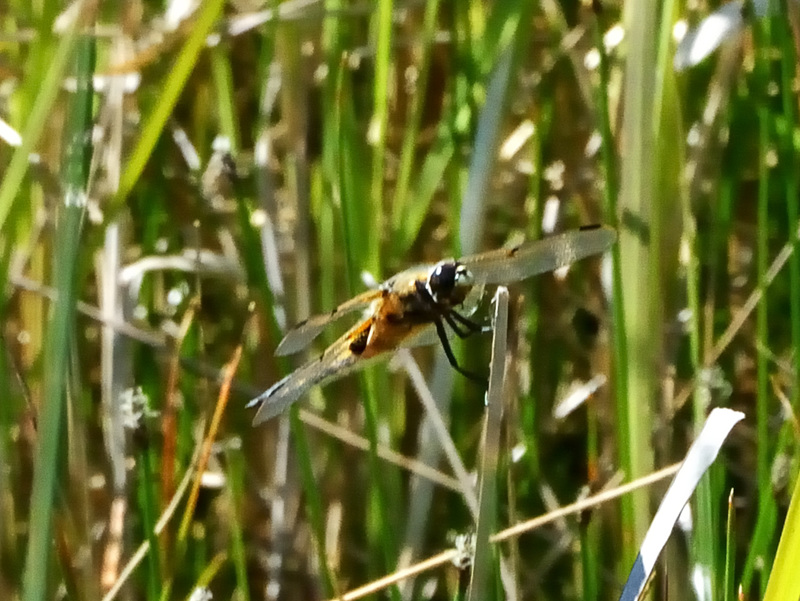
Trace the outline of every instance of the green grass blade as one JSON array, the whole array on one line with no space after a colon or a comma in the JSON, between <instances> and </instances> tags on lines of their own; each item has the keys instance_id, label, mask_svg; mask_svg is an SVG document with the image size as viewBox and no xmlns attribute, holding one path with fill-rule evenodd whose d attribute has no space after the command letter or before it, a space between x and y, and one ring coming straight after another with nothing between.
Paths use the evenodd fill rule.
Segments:
<instances>
[{"instance_id":1,"label":"green grass blade","mask_svg":"<svg viewBox=\"0 0 800 601\"><path fill-rule=\"evenodd\" d=\"M236 576L236 587L238 597L243 601L250 601L250 591L247 567L248 560L245 542L245 535L248 527L243 518L245 482L245 469L244 458L238 448L227 453L228 463L230 467L227 480L231 497L231 504L232 518L230 525L230 559L233 565Z\"/></svg>"},{"instance_id":2,"label":"green grass blade","mask_svg":"<svg viewBox=\"0 0 800 601\"><path fill-rule=\"evenodd\" d=\"M620 273L624 274L621 299L624 304L625 334L629 350L624 366L627 395L619 409L626 417L616 416L626 429L619 428L621 467L630 478L637 478L653 469L653 453L650 428L653 418L650 412L651 400L659 384L659 377L654 370L661 352L658 315L662 315L660 288L662 277L657 234L661 231L660 217L657 164L653 159L657 149L652 121L654 105L661 104L661 99L653 97L654 75L657 68L658 8L655 4L635 7L626 3L624 19L626 34L630 50L625 63L624 113L621 125L619 143L625 150L625 156L620 165L620 211L650 233L648 240L633 228L621 228L619 237ZM631 565L637 553L636 540L642 539L650 521L650 511L646 495L637 492L629 502L623 503L622 527L628 534L621 549L623 565ZM652 302L641 302L645 298Z\"/></svg>"},{"instance_id":3,"label":"green grass blade","mask_svg":"<svg viewBox=\"0 0 800 601\"><path fill-rule=\"evenodd\" d=\"M776 554L763 599L765 601L774 601L794 599L800 598L800 580L797 576L797 567L800 563L800 478L795 478L795 484L786 518Z\"/></svg>"},{"instance_id":4,"label":"green grass blade","mask_svg":"<svg viewBox=\"0 0 800 601\"><path fill-rule=\"evenodd\" d=\"M758 518L752 548L763 557L768 556L767 551L777 523L777 510L772 492L771 475L771 450L773 440L770 434L769 423L771 394L769 381L770 361L763 349L769 349L769 292L766 288L766 275L769 265L769 237L770 233L769 218L770 175L767 155L770 150L771 142L769 134L771 117L766 107L762 107L759 112L760 149L759 158L760 172L758 198L757 269L759 285L765 290L756 310L756 334L759 346L763 350L758 353L756 361L757 379L756 418L757 448ZM765 573L769 572L769 563L768 559ZM767 581L762 580L761 592Z\"/></svg>"},{"instance_id":5,"label":"green grass blade","mask_svg":"<svg viewBox=\"0 0 800 601\"><path fill-rule=\"evenodd\" d=\"M122 173L119 189L110 208L111 214L127 198L141 175L172 112L188 79L196 64L201 51L205 47L207 36L217 21L225 4L224 0L209 0L203 3L193 27L170 72L163 84L153 111L145 121L139 138Z\"/></svg>"},{"instance_id":6,"label":"green grass blade","mask_svg":"<svg viewBox=\"0 0 800 601\"><path fill-rule=\"evenodd\" d=\"M383 230L374 228L374 212L382 209L371 201L375 198L366 192L376 190L361 166L367 164L366 150L359 136L353 105L352 88L349 81L350 73L341 68L337 94L337 114L339 159L340 163L337 185L341 200L346 262L350 293L355 294L363 269L379 277L380 271L380 255L373 252L375 241L379 236L372 234ZM386 469L381 467L377 456L379 399L386 398L386 380L385 373L379 376L376 370L368 370L360 375L362 396L365 413L366 437L371 441L368 457L370 486L367 509L369 525L367 529L371 550L371 559L384 573L389 571L396 560L395 530L389 517L396 514L389 510L389 498L387 491L391 478ZM392 599L398 600L400 595L396 586L391 588ZM379 177L373 171L372 177Z\"/></svg>"},{"instance_id":7,"label":"green grass blade","mask_svg":"<svg viewBox=\"0 0 800 601\"><path fill-rule=\"evenodd\" d=\"M394 243L397 255L404 256L411 247L416 239L424 221L428 216L435 193L441 182L446 170L449 166L455 150L448 122L443 122L438 129L436 139L433 146L426 157L420 173L410 195L413 201L405 205L405 210L396 230ZM396 203L405 204L405 200L401 197L395 199Z\"/></svg>"},{"instance_id":8,"label":"green grass blade","mask_svg":"<svg viewBox=\"0 0 800 601\"><path fill-rule=\"evenodd\" d=\"M45 363L45 395L39 418L39 446L36 452L30 510L31 524L23 581L23 601L43 601L47 595L54 495L63 461L60 455L62 439L70 339L75 311L77 272L83 218L86 206L86 183L88 175L88 159L91 148L91 137L85 134L90 130L93 93L92 84L95 56L94 39L85 37L80 39L76 68L78 90L73 99L64 159L64 196L57 223L54 263L55 287L58 291L58 302L52 305L48 323Z\"/></svg>"},{"instance_id":9,"label":"green grass blade","mask_svg":"<svg viewBox=\"0 0 800 601\"><path fill-rule=\"evenodd\" d=\"M376 51L373 95L374 101L372 117L367 135L368 141L372 148L372 173L370 183L371 206L368 231L374 234L367 237L366 249L370 267L375 277L380 278L381 252L381 236L376 234L384 229L383 200L387 128L388 122L388 95L391 61L393 0L378 0L374 33Z\"/></svg>"},{"instance_id":10,"label":"green grass blade","mask_svg":"<svg viewBox=\"0 0 800 601\"><path fill-rule=\"evenodd\" d=\"M794 141L794 132L798 131L797 94L794 86L798 56L798 50L794 45L789 20L780 19L776 25L777 35L780 42L782 120L781 139L782 163L787 166L783 174L788 224L790 232L800 224L800 212L797 200L800 196L800 178L797 167L800 162L800 152ZM790 326L795 374L800 372L800 296L800 256L796 242L789 264L789 296ZM791 399L795 414L800 413L800 389L793 387Z\"/></svg>"},{"instance_id":11,"label":"green grass blade","mask_svg":"<svg viewBox=\"0 0 800 601\"><path fill-rule=\"evenodd\" d=\"M56 47L52 49L49 65L22 133L22 144L16 148L10 163L6 169L0 182L0 232L5 230L5 223L28 168L30 155L36 148L47 121L51 115L54 103L57 101L61 84L67 69L70 64L77 39L77 35L71 30L65 33Z\"/></svg>"},{"instance_id":12,"label":"green grass blade","mask_svg":"<svg viewBox=\"0 0 800 601\"><path fill-rule=\"evenodd\" d=\"M436 31L439 0L432 0L426 4L422 34L419 69L416 74L416 82L406 122L397 180L392 206L392 230L399 241L392 242L402 255L410 244L407 240L415 238L421 222L415 220L411 223L405 216L419 206L426 208L431 197L412 195L413 204L408 206L409 200L408 195L416 156L418 135L427 88L433 40ZM428 155L442 155L441 151L435 152L435 145ZM442 130L441 125L436 143L440 141Z\"/></svg>"},{"instance_id":13,"label":"green grass blade","mask_svg":"<svg viewBox=\"0 0 800 601\"><path fill-rule=\"evenodd\" d=\"M161 560L158 539L155 530L159 510L157 485L159 481L157 468L156 467L158 458L155 448L143 448L138 455L137 464L139 486L137 490L138 496L138 503L142 516L142 527L143 537L149 541L150 551L147 557L148 569L145 574L147 597L150 601L155 601L159 598L160 586L164 579L161 569Z\"/></svg>"},{"instance_id":14,"label":"green grass blade","mask_svg":"<svg viewBox=\"0 0 800 601\"><path fill-rule=\"evenodd\" d=\"M238 157L240 148L239 135L239 126L235 108L233 88L233 77L231 65L226 46L222 44L218 44L210 49L210 56L214 82L216 86L216 108L219 114L219 131L230 141L230 153Z\"/></svg>"},{"instance_id":15,"label":"green grass blade","mask_svg":"<svg viewBox=\"0 0 800 601\"><path fill-rule=\"evenodd\" d=\"M318 492L309 495L306 503L309 513L309 519L311 527L315 535L314 544L320 569L322 573L322 583L326 597L330 597L336 593L335 579L326 554L326 540L324 508L322 499ZM300 459L300 473L304 490L309 491L318 490L318 486L314 476L311 450L305 428L300 420L298 408L295 404L290 413L292 433L296 450Z\"/></svg>"},{"instance_id":16,"label":"green grass blade","mask_svg":"<svg viewBox=\"0 0 800 601\"><path fill-rule=\"evenodd\" d=\"M723 601L732 601L736 599L735 582L735 540L734 535L735 515L733 500L733 490L730 490L728 498L727 508L725 561L725 565L723 587Z\"/></svg>"}]
</instances>

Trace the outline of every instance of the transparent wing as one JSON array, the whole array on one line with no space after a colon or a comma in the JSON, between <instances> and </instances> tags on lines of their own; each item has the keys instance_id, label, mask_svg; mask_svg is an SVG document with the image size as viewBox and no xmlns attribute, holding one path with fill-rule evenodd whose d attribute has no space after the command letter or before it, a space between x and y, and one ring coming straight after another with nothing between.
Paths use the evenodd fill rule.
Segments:
<instances>
[{"instance_id":1,"label":"transparent wing","mask_svg":"<svg viewBox=\"0 0 800 601\"><path fill-rule=\"evenodd\" d=\"M366 309L372 302L380 297L382 293L380 289L367 291L341 304L331 312L314 316L298 324L289 330L276 349L275 354L280 356L292 354L298 352L307 346L332 322L343 316L356 311Z\"/></svg>"},{"instance_id":2,"label":"transparent wing","mask_svg":"<svg viewBox=\"0 0 800 601\"><path fill-rule=\"evenodd\" d=\"M248 403L246 407L259 406L253 421L254 426L277 416L315 386L331 382L358 371L372 364L388 359L398 347L411 348L439 344L439 338L433 325L420 325L397 343L396 348L390 348L367 357L353 353L350 348L352 342L357 335L370 327L373 321L369 319L357 324L335 342L319 357L305 364L279 381L263 393ZM452 338L455 334L446 327L448 338Z\"/></svg>"},{"instance_id":3,"label":"transparent wing","mask_svg":"<svg viewBox=\"0 0 800 601\"><path fill-rule=\"evenodd\" d=\"M591 229L584 229L572 231L535 241L525 242L513 248L496 250L463 258L458 261L468 268L478 283L499 284L513 282L569 265L581 259L607 250L616 241L616 232L609 227L599 226Z\"/></svg>"},{"instance_id":4,"label":"transparent wing","mask_svg":"<svg viewBox=\"0 0 800 601\"><path fill-rule=\"evenodd\" d=\"M388 357L388 352L365 359L349 350L355 333L364 329L369 321L357 324L335 342L319 357L305 364L279 381L263 393L248 403L248 407L259 405L259 409L253 419L253 426L257 425L278 415L312 388L317 385L336 380L346 375L362 369L368 365Z\"/></svg>"}]
</instances>

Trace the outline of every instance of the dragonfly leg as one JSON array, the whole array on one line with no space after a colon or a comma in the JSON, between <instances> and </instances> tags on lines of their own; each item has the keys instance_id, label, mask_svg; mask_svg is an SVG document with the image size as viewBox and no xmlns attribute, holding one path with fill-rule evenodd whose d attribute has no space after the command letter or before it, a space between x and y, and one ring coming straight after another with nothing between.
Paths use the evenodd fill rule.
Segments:
<instances>
[{"instance_id":1,"label":"dragonfly leg","mask_svg":"<svg viewBox=\"0 0 800 601\"><path fill-rule=\"evenodd\" d=\"M456 360L445 331L444 326L441 320L437 318L434 322L438 335L444 349L446 357L453 368L464 376L471 380L484 386L488 386L488 380L484 377L464 369L459 366Z\"/></svg>"},{"instance_id":2,"label":"dragonfly leg","mask_svg":"<svg viewBox=\"0 0 800 601\"><path fill-rule=\"evenodd\" d=\"M460 324L452 317L456 313L452 311L444 311L446 312L441 312L441 316L450 327L457 336L463 339L473 334L474 330L469 329L465 330L462 330Z\"/></svg>"},{"instance_id":3,"label":"dragonfly leg","mask_svg":"<svg viewBox=\"0 0 800 601\"><path fill-rule=\"evenodd\" d=\"M454 320L463 325L472 333L477 333L483 331L483 326L480 324L460 314L456 310L452 310L448 313Z\"/></svg>"},{"instance_id":4,"label":"dragonfly leg","mask_svg":"<svg viewBox=\"0 0 800 601\"><path fill-rule=\"evenodd\" d=\"M436 317L444 319L454 332L458 336L463 339L476 332L482 330L480 326L455 312L454 310L442 308L431 295L426 286L420 281L415 281L416 292L422 300ZM465 326L467 330L462 329L459 324Z\"/></svg>"}]
</instances>

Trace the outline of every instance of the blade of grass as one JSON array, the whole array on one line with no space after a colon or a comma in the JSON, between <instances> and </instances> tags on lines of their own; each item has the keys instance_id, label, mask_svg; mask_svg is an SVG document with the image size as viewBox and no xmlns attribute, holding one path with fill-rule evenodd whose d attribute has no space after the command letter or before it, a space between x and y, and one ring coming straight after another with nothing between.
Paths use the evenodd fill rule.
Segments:
<instances>
[{"instance_id":1,"label":"blade of grass","mask_svg":"<svg viewBox=\"0 0 800 601\"><path fill-rule=\"evenodd\" d=\"M644 240L635 229L623 228L619 232L620 271L627 276L620 280L625 322L624 332L630 352L626 356L624 381L627 386L627 397L620 399L618 431L622 469L632 478L650 472L653 465L650 425L654 419L651 413L652 402L660 380L654 370L661 352L656 317L662 313L659 286L662 276L659 261L658 239ZM624 21L629 50L625 66L624 111L620 133L620 144L625 150L625 160L621 161L620 210L643 228L652 228L652 234L660 233L658 199L656 163L652 159L656 150L652 120L654 104L662 101L653 97L654 73L657 68L656 57L658 10L657 5L637 6L626 4L624 8ZM643 538L650 521L649 504L644 494L635 494L623 505L622 524L623 536L620 567L632 564L638 551L635 541Z\"/></svg>"},{"instance_id":2,"label":"blade of grass","mask_svg":"<svg viewBox=\"0 0 800 601\"><path fill-rule=\"evenodd\" d=\"M544 166L544 154L546 143L550 136L553 116L553 99L547 100L545 95L544 103L534 127L534 132L531 142L530 158L532 167L529 182L528 198L532 205L527 228L527 239L534 240L542 237L542 222L543 204L542 193ZM538 381L545 380L546 376L541 362L532 361L530 367L532 398L527 402L521 399L519 405L520 425L519 423L520 436L526 447L525 459L530 471L530 490L534 489L541 478L541 454L539 433L541 426L539 419L539 404L536 398L539 394L534 391ZM540 328L541 314L537 303L528 303L529 307L527 318L528 328L527 335L529 340L536 341L543 332ZM537 278L533 278L527 285L531 299L541 298L541 285Z\"/></svg>"},{"instance_id":3,"label":"blade of grass","mask_svg":"<svg viewBox=\"0 0 800 601\"><path fill-rule=\"evenodd\" d=\"M416 180L411 193L412 202L397 198L394 202L406 204L405 211L395 232L393 241L397 255L405 255L414 243L425 219L428 215L435 194L449 165L455 151L450 125L447 120L443 120L438 129L436 138L432 147L425 159L419 176Z\"/></svg>"},{"instance_id":4,"label":"blade of grass","mask_svg":"<svg viewBox=\"0 0 800 601\"><path fill-rule=\"evenodd\" d=\"M201 51L206 43L207 36L218 19L225 4L225 0L209 0L202 4L191 32L175 61L169 74L161 87L161 92L151 114L145 121L139 138L132 152L121 177L119 189L107 210L111 216L122 204L131 192L142 173L186 83L196 64Z\"/></svg>"},{"instance_id":5,"label":"blade of grass","mask_svg":"<svg viewBox=\"0 0 800 601\"><path fill-rule=\"evenodd\" d=\"M485 104L479 116L472 157L470 162L468 180L462 199L459 228L461 235L461 248L459 254L473 254L479 252L484 230L486 206L500 135L501 121L505 112L506 100L513 70L514 58L513 46L509 46L501 54L489 82Z\"/></svg>"},{"instance_id":6,"label":"blade of grass","mask_svg":"<svg viewBox=\"0 0 800 601\"><path fill-rule=\"evenodd\" d=\"M375 275L380 273L379 255L371 254L374 241L383 229L372 229L374 224L372 211L381 211L380 206L371 206L373 197L365 193L372 188L361 166L365 164L366 153L358 134L348 70L340 68L337 95L337 115L339 159L340 163L337 186L341 200L347 270L351 294L353 294L363 268ZM382 468L377 458L378 436L377 413L380 399L386 398L385 373L380 382L374 369L360 374L365 421L366 435L370 442L368 461L371 486L368 500L369 524L367 531L373 551L370 555L381 573L387 573L396 560L396 548L395 533L390 516L397 515L389 510L389 501L386 490L391 481L390 474ZM394 601L399 601L399 591L395 586L390 593ZM379 388L383 394L378 394Z\"/></svg>"},{"instance_id":7,"label":"blade of grass","mask_svg":"<svg viewBox=\"0 0 800 601\"><path fill-rule=\"evenodd\" d=\"M580 542L582 587L581 592L583 601L595 601L599 594L599 570L601 563L601 541L599 529L599 521L591 518L591 513L588 517L583 519L589 522L582 525Z\"/></svg>"},{"instance_id":8,"label":"blade of grass","mask_svg":"<svg viewBox=\"0 0 800 601\"><path fill-rule=\"evenodd\" d=\"M27 119L22 135L22 142L15 150L11 160L0 182L0 231L5 231L5 223L28 168L30 155L36 148L47 121L51 117L53 106L57 99L65 72L70 64L78 37L71 28L62 37L50 56L49 65Z\"/></svg>"},{"instance_id":9,"label":"blade of grass","mask_svg":"<svg viewBox=\"0 0 800 601\"><path fill-rule=\"evenodd\" d=\"M633 463L632 457L633 451L628 434L630 430L629 423L632 418L628 411L629 401L628 337L622 274L623 270L621 251L622 244L617 243L611 249L612 267L611 320L611 333L614 379L615 422L618 439L619 462L629 470ZM598 22L594 21L594 44L600 55L599 71L600 83L595 92L599 109L599 126L602 141L601 150L604 184L604 202L606 209L606 217L620 234L620 213L618 205L620 190L616 152L616 143L612 132L608 97L610 80L608 60L604 48ZM635 498L631 496L620 500L623 530L633 537ZM620 550L621 557L636 555L634 540L626 537L622 540L627 546Z\"/></svg>"},{"instance_id":10,"label":"blade of grass","mask_svg":"<svg viewBox=\"0 0 800 601\"><path fill-rule=\"evenodd\" d=\"M480 34L475 32L475 25L471 20L470 5L475 3L455 3L454 8L454 21L452 30L454 59L456 68L452 93L454 99L450 125L452 133L461 140L465 137L474 138L474 121L479 113L477 106L477 93L480 74L476 72L476 55L475 46L479 44Z\"/></svg>"},{"instance_id":11,"label":"blade of grass","mask_svg":"<svg viewBox=\"0 0 800 601\"><path fill-rule=\"evenodd\" d=\"M745 590L749 589L757 563L767 562L759 571L764 575L770 572L771 555L768 551L777 523L777 507L772 493L771 474L771 452L772 440L769 423L769 408L771 396L769 386L769 358L762 350L756 356L756 428L757 440L756 457L758 493L758 514L755 529L742 579ZM771 146L770 133L771 118L767 107L762 105L758 111L760 149L759 156L757 255L757 274L759 285L764 291L756 309L756 336L760 349L769 349L769 310L767 282L770 231L769 218L770 172L768 158ZM759 592L763 595L767 582L765 577L760 580Z\"/></svg>"},{"instance_id":12,"label":"blade of grass","mask_svg":"<svg viewBox=\"0 0 800 601\"><path fill-rule=\"evenodd\" d=\"M695 594L702 600L717 599L720 580L714 577L715 567L719 565L718 524L718 504L723 493L719 478L720 468L713 465L700 481L692 501L695 522L699 527L692 529L691 546L691 560L693 564ZM683 223L683 241L687 249L685 263L686 274L685 279L689 315L686 327L689 337L689 360L693 373L702 373L702 321L703 310L700 299L701 280L697 225L692 209L692 202L697 200L690 196L689 185L685 184L674 190L680 199L681 219ZM677 3L666 2L662 11L662 22L670 25L662 28L659 49L659 88L663 90L664 102L671 110L669 115L663 115L663 121L671 117L675 120L668 129L679 132L677 141L673 136L659 135L660 156L680 157L677 161L660 160L660 171L667 171L663 165L672 164L678 167L684 165L682 125L678 117L674 117L674 107L677 100L675 76L672 67L671 34L673 25L679 16ZM708 410L712 405L712 391L705 381L695 391L693 398L693 418L695 430L699 432L705 421ZM681 181L681 173L674 176L674 182ZM709 124L710 131L716 131L716 124ZM665 227L669 227L669 219L664 219ZM657 117L661 120L662 112L656 112ZM665 273L671 273L675 270L665 269ZM666 143L667 138L671 143L669 148ZM718 233L713 230L712 237ZM721 89L715 86L711 90Z\"/></svg>"},{"instance_id":13,"label":"blade of grass","mask_svg":"<svg viewBox=\"0 0 800 601\"><path fill-rule=\"evenodd\" d=\"M242 353L242 346L238 345L234 351L230 360L225 368L216 405L208 430L205 434L202 443L202 450L199 457L197 471L189 493L184 513L177 534L178 540L186 540L197 503L202 480L202 475L207 467L220 426L224 412L230 397L231 382L238 368Z\"/></svg>"},{"instance_id":14,"label":"blade of grass","mask_svg":"<svg viewBox=\"0 0 800 601\"><path fill-rule=\"evenodd\" d=\"M43 601L47 593L53 509L53 497L60 472L63 423L70 337L75 309L77 273L82 226L86 205L85 188L88 176L88 160L91 150L91 137L85 134L90 130L93 94L92 80L95 64L94 38L87 36L80 38L76 58L76 75L79 89L72 100L64 159L64 196L57 220L53 271L60 302L52 305L48 322L45 370L45 398L41 407L39 425L39 446L36 452L30 508L30 528L23 580L23 601Z\"/></svg>"},{"instance_id":15,"label":"blade of grass","mask_svg":"<svg viewBox=\"0 0 800 601\"><path fill-rule=\"evenodd\" d=\"M765 601L776 601L800 598L800 578L797 578L797 567L800 563L800 478L795 478L795 485L778 547L763 599Z\"/></svg>"},{"instance_id":16,"label":"blade of grass","mask_svg":"<svg viewBox=\"0 0 800 601\"><path fill-rule=\"evenodd\" d=\"M495 310L493 320L493 341L490 368L489 387L487 393L487 408L483 442L483 452L479 493L479 507L477 528L475 538L475 554L470 585L467 597L468 601L474 601L491 598L487 588L489 583L493 551L489 542L490 534L495 528L497 508L497 470L499 461L507 352L508 312L508 290L501 285L494 296Z\"/></svg>"},{"instance_id":17,"label":"blade of grass","mask_svg":"<svg viewBox=\"0 0 800 601\"><path fill-rule=\"evenodd\" d=\"M390 70L390 52L392 41L392 28L393 0L378 0L378 5L375 25L373 29L373 37L376 50L374 71L373 108L373 115L369 125L368 141L372 148L372 171L370 187L371 210L369 230L373 234L368 236L366 245L367 255L366 266L376 278L380 279L381 253L381 236L377 234L383 231L384 226L383 205L383 195L385 166L386 137L389 104L388 97Z\"/></svg>"},{"instance_id":18,"label":"blade of grass","mask_svg":"<svg viewBox=\"0 0 800 601\"><path fill-rule=\"evenodd\" d=\"M213 78L216 88L216 103L215 107L219 117L219 130L229 141L229 150L233 156L238 156L240 148L239 135L240 130L236 112L233 91L234 87L232 70L227 47L221 42L210 49L210 56Z\"/></svg>"},{"instance_id":19,"label":"blade of grass","mask_svg":"<svg viewBox=\"0 0 800 601\"><path fill-rule=\"evenodd\" d=\"M337 83L336 115L338 163L336 187L341 204L345 252L349 289L351 294L357 289L362 268L374 267L372 258L368 255L369 249L367 238L376 237L376 232L371 231L370 210L366 201L368 186L361 168L366 158L365 150L358 140L357 127L352 103L353 99L348 70L342 65L339 70L339 79ZM371 236L365 236L364 232L372 232ZM373 275L378 276L373 269Z\"/></svg>"},{"instance_id":20,"label":"blade of grass","mask_svg":"<svg viewBox=\"0 0 800 601\"><path fill-rule=\"evenodd\" d=\"M798 58L797 49L793 46L789 20L778 19L776 25L781 57L781 75L782 127L781 131L782 163L787 166L783 171L784 185L788 221L790 228L797 224L800 217L797 200L800 196L800 178L796 167L800 162L800 154L794 142L794 133L798 129L797 103L798 99L794 83L798 78L797 65ZM795 373L800 373L800 297L800 257L796 247L790 259L789 274L789 292L790 326ZM795 386L792 390L791 402L795 413L800 412L800 389Z\"/></svg>"},{"instance_id":21,"label":"blade of grass","mask_svg":"<svg viewBox=\"0 0 800 601\"><path fill-rule=\"evenodd\" d=\"M227 480L231 497L231 510L233 519L229 520L230 533L229 554L236 576L236 595L243 601L250 601L250 595L249 578L247 568L248 558L245 540L245 533L248 529L248 525L243 520L243 511L245 499L245 461L240 449L229 449L226 454L228 467Z\"/></svg>"},{"instance_id":22,"label":"blade of grass","mask_svg":"<svg viewBox=\"0 0 800 601\"><path fill-rule=\"evenodd\" d=\"M161 555L157 536L155 532L158 515L158 498L156 484L159 480L157 467L160 454L154 446L147 445L143 448L137 449L138 457L136 464L138 473L138 480L141 484L136 490L138 497L137 501L141 515L141 527L143 535L150 545L150 552L147 558L148 569L144 573L148 601L156 601L160 593L160 585L164 578L161 568Z\"/></svg>"},{"instance_id":23,"label":"blade of grass","mask_svg":"<svg viewBox=\"0 0 800 601\"><path fill-rule=\"evenodd\" d=\"M754 532L742 577L742 582L746 591L751 589L752 579L757 570L761 576L758 580L758 592L763 595L767 584L767 577L772 567L772 548L777 522L777 507L772 488L772 461L776 446L771 434L770 419L772 396L769 385L770 359L767 352L770 347L770 330L769 321L773 295L767 292L769 243L771 231L770 224L770 197L774 189L773 182L778 176L772 169L774 118L771 99L764 95L757 98L758 138L759 149L758 160L758 196L756 256L756 267L759 287L765 290L756 309L756 345L759 350L756 357L756 428L757 436L756 453L758 510ZM764 89L773 82L773 64L764 51L757 55L752 77L754 83ZM768 16L759 20L753 30L755 44L763 50L773 49L774 23Z\"/></svg>"},{"instance_id":24,"label":"blade of grass","mask_svg":"<svg viewBox=\"0 0 800 601\"><path fill-rule=\"evenodd\" d=\"M462 246L460 254L471 254L479 251L482 240L487 199L501 132L502 122L512 89L513 75L529 45L531 30L529 26L533 8L533 2L524 2L515 6L516 10L499 22L492 21L492 30L502 29L504 33L496 35L500 48L483 50L497 54L497 59L487 87L485 103L480 113L469 170L469 177L462 201L459 228ZM507 7L503 5L495 8L498 14ZM505 45L506 35L510 41ZM487 33L491 37L495 37L493 33Z\"/></svg>"},{"instance_id":25,"label":"blade of grass","mask_svg":"<svg viewBox=\"0 0 800 601\"><path fill-rule=\"evenodd\" d=\"M268 258L262 254L261 240L255 229L254 210L241 189L237 191L239 224L241 233L242 247L241 254L243 258L248 281L257 292L267 308L267 327L270 338L277 343L281 336L276 319L275 302L266 269ZM311 530L316 536L315 545L318 551L319 567L322 572L325 586L333 590L334 577L324 554L325 542L321 508L322 504L320 488L309 475L313 475L313 464L306 439L306 435L295 408L290 411L290 425L292 438L295 443L311 521ZM278 370L282 373L288 373L289 363L285 357L274 357ZM261 232L262 237L269 234Z\"/></svg>"},{"instance_id":26,"label":"blade of grass","mask_svg":"<svg viewBox=\"0 0 800 601\"><path fill-rule=\"evenodd\" d=\"M426 96L432 48L437 25L437 18L440 0L432 0L426 3L419 52L420 58L415 87L404 128L404 134L396 185L392 206L392 220L393 244L402 254L407 248L409 239L415 238L420 224L408 220L405 216L418 204L423 205L427 208L427 197L419 198L415 196L413 206L407 206L409 201L408 197L412 171L415 164L417 141L424 103ZM429 156L443 154L432 149ZM438 129L441 136L443 127Z\"/></svg>"},{"instance_id":27,"label":"blade of grass","mask_svg":"<svg viewBox=\"0 0 800 601\"><path fill-rule=\"evenodd\" d=\"M294 23L285 23L278 29L276 39L276 59L281 63L281 82L280 101L282 121L286 130L285 136L287 147L285 163L287 191L296 212L293 235L294 241L294 266L295 276L294 299L295 311L298 321L307 318L311 312L310 301L317 292L311 293L311 238L310 234L312 214L310 209L309 188L310 173L308 162L307 140L309 136L309 94L303 69L303 58L301 54L302 32Z\"/></svg>"},{"instance_id":28,"label":"blade of grass","mask_svg":"<svg viewBox=\"0 0 800 601\"><path fill-rule=\"evenodd\" d=\"M723 601L732 601L736 599L735 584L735 533L734 529L735 521L735 514L733 500L733 488L729 493L727 507L726 537L725 560L725 566L723 586Z\"/></svg>"},{"instance_id":29,"label":"blade of grass","mask_svg":"<svg viewBox=\"0 0 800 601\"><path fill-rule=\"evenodd\" d=\"M324 592L328 597L337 594L338 590L331 567L326 554L327 547L326 542L325 516L321 496L317 494L308 496L306 505L310 514L309 519L315 535L313 542L322 574L322 583ZM313 470L311 449L305 429L300 421L299 407L296 405L291 408L291 416L293 441L298 454L303 459L300 463L300 473L303 483L304 490L310 490L318 487Z\"/></svg>"},{"instance_id":30,"label":"blade of grass","mask_svg":"<svg viewBox=\"0 0 800 601\"><path fill-rule=\"evenodd\" d=\"M458 480L431 467L436 462L424 462L420 460L405 456L382 445L378 449L378 456L385 461L394 465L431 484L443 487L457 493L461 491ZM369 441L355 433L343 427L328 421L311 412L301 409L299 415L302 422L317 431L352 448L368 452L369 446Z\"/></svg>"}]
</instances>

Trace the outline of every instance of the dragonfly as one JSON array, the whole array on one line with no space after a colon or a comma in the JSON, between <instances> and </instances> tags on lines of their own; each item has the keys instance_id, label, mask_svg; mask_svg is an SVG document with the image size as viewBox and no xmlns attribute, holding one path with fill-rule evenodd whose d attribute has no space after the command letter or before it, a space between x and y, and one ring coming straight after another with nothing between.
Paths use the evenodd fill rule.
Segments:
<instances>
[{"instance_id":1,"label":"dragonfly","mask_svg":"<svg viewBox=\"0 0 800 601\"><path fill-rule=\"evenodd\" d=\"M359 294L329 312L311 317L290 329L276 349L275 355L289 355L303 350L331 324L346 315L362 310L363 317L317 357L295 370L248 403L247 407L258 406L252 425L257 425L278 415L315 386L326 384L388 358L397 350L441 343L448 360L455 370L472 380L485 384L485 378L459 367L450 344L453 336L464 338L487 329L470 318L483 296L486 286L508 284L564 267L589 256L602 253L616 241L616 231L606 226L588 226L581 229L478 254L410 268L395 275L376 288Z\"/></svg>"}]
</instances>

